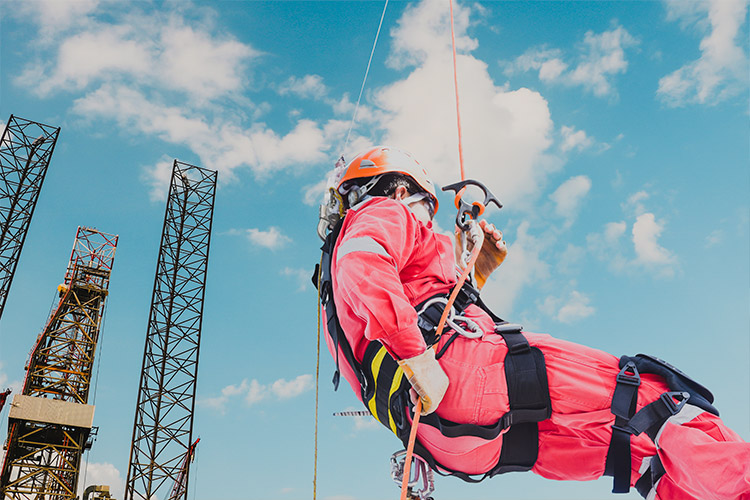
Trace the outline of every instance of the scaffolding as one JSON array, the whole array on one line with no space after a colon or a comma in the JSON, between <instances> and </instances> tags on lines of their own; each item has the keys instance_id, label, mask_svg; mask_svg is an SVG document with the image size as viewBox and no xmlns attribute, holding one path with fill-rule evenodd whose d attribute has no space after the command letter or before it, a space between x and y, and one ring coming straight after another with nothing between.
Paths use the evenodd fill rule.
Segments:
<instances>
[{"instance_id":1,"label":"scaffolding","mask_svg":"<svg viewBox=\"0 0 750 500\"><path fill-rule=\"evenodd\" d=\"M93 423L94 406L88 404L96 348L101 329L109 283L118 236L79 226L64 281L58 288L60 299L45 328L39 336L30 356L22 394L15 395L10 409L7 450L0 476L0 491L6 500L76 500L82 453L90 447L95 430Z\"/></svg>"},{"instance_id":2,"label":"scaffolding","mask_svg":"<svg viewBox=\"0 0 750 500\"><path fill-rule=\"evenodd\" d=\"M0 318L3 312L11 284L36 204L59 133L61 129L17 117L11 114L0 140Z\"/></svg>"},{"instance_id":3,"label":"scaffolding","mask_svg":"<svg viewBox=\"0 0 750 500\"><path fill-rule=\"evenodd\" d=\"M154 499L187 500L187 483L190 461L186 459L191 453L194 408L205 286L217 172L175 161L171 178L148 323L139 390L136 408L125 493L125 500ZM176 498L170 494L174 484L184 484Z\"/></svg>"}]
</instances>

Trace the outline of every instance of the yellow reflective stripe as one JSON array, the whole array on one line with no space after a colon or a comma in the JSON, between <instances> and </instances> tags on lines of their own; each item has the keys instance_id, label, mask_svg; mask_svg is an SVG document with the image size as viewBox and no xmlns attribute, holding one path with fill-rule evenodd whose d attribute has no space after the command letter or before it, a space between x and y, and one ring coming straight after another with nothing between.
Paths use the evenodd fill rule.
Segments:
<instances>
[{"instance_id":1,"label":"yellow reflective stripe","mask_svg":"<svg viewBox=\"0 0 750 500\"><path fill-rule=\"evenodd\" d=\"M375 356L371 364L373 378L375 386L375 390L373 392L373 396L368 402L368 406L372 414L376 419L380 421L380 418L377 413L376 405L377 385L377 381L380 368L384 357L386 353L386 349L382 347Z\"/></svg>"},{"instance_id":2,"label":"yellow reflective stripe","mask_svg":"<svg viewBox=\"0 0 750 500\"><path fill-rule=\"evenodd\" d=\"M399 366L396 371L394 375L389 393L389 409L388 413L389 417L389 424L391 429L394 434L398 435L397 429L390 410L390 399L400 386L403 374L402 366Z\"/></svg>"}]
</instances>

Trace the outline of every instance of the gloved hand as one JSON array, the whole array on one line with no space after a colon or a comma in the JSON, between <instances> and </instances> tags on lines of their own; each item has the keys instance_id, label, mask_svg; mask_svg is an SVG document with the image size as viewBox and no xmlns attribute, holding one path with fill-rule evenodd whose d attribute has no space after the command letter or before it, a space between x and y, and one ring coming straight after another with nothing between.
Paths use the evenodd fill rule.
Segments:
<instances>
[{"instance_id":1,"label":"gloved hand","mask_svg":"<svg viewBox=\"0 0 750 500\"><path fill-rule=\"evenodd\" d=\"M449 379L436 359L434 349L428 348L425 352L417 356L398 361L413 389L422 401L422 409L421 414L426 415L435 411L444 396L449 384ZM417 400L412 393L412 399L415 404Z\"/></svg>"},{"instance_id":2,"label":"gloved hand","mask_svg":"<svg viewBox=\"0 0 750 500\"><path fill-rule=\"evenodd\" d=\"M479 225L485 233L481 251L474 266L474 274L476 281L477 288L481 290L492 272L500 266L507 255L507 248L501 231L497 229L493 224L489 223L485 220L480 220ZM455 251L456 261L462 269L466 264L462 261L463 240L466 236L460 229L456 228L455 236L456 240ZM466 245L468 251L473 250L473 243L467 240Z\"/></svg>"}]
</instances>

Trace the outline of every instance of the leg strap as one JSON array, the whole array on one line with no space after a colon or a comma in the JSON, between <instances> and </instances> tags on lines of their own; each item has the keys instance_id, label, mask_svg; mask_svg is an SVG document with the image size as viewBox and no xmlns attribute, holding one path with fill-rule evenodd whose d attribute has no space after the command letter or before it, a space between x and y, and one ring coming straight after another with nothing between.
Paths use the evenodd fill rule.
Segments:
<instances>
[{"instance_id":1,"label":"leg strap","mask_svg":"<svg viewBox=\"0 0 750 500\"><path fill-rule=\"evenodd\" d=\"M630 439L632 434L627 428L628 423L635 413L638 389L641 382L639 373L634 363L627 363L617 375L617 382L612 401L611 410L615 417L615 422L612 428L612 435L606 461L605 474L613 477L613 493L627 493L630 487L631 465Z\"/></svg>"},{"instance_id":2,"label":"leg strap","mask_svg":"<svg viewBox=\"0 0 750 500\"><path fill-rule=\"evenodd\" d=\"M660 429L669 418L679 412L690 397L688 392L676 391L663 393L658 399L636 412L637 396L641 380L638 370L634 362L627 362L617 376L617 382L612 401L611 410L615 417L610 444L605 467L605 475L613 476L613 493L626 493L630 490L631 467L631 435L639 435L644 431L654 442Z\"/></svg>"}]
</instances>

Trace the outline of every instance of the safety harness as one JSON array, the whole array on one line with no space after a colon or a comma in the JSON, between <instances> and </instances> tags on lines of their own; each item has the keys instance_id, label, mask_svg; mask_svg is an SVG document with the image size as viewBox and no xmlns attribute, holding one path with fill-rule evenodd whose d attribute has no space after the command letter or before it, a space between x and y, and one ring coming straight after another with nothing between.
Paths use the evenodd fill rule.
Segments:
<instances>
[{"instance_id":1,"label":"safety harness","mask_svg":"<svg viewBox=\"0 0 750 500\"><path fill-rule=\"evenodd\" d=\"M488 313L495 323L495 332L502 335L508 349L504 364L508 389L510 410L493 425L460 424L440 417L434 412L421 418L420 422L435 427L447 438L471 436L492 440L504 432L500 457L496 465L477 477L441 465L417 439L414 451L439 474L456 476L468 482L478 482L501 473L531 470L538 456L538 423L550 417L551 407L544 355L538 348L530 346L518 325L508 323L497 316L486 306L473 286L464 283L453 306L458 314L471 304L475 304ZM634 357L622 356L611 408L615 418L604 474L613 477L613 493L627 493L630 487L631 469L631 436L644 432L656 442L658 432L669 418L680 412L688 401L702 410L719 415L713 404L714 398L710 391L667 362L649 355L639 354ZM380 342L372 340L366 348L362 362L358 362L339 322L334 301L331 271L332 254L343 225L342 218L324 240L320 266L316 266L313 278L326 314L326 329L336 352L336 369L332 380L336 390L340 382L339 351L360 382L362 400L373 417L390 430L406 445L409 439L410 419L414 410L409 395L410 385L401 368ZM419 313L418 324L428 346L436 342L435 333L445 302L440 295L429 299L415 308ZM640 374L660 375L671 389L636 413ZM651 460L634 487L645 499L666 472L657 454ZM454 332L435 357L440 357L460 333Z\"/></svg>"},{"instance_id":2,"label":"safety harness","mask_svg":"<svg viewBox=\"0 0 750 500\"><path fill-rule=\"evenodd\" d=\"M544 357L540 349L531 346L521 332L521 327L502 320L489 310L479 297L479 291L466 283L461 289L454 304L455 311L459 314L471 304L475 304L487 312L496 323L495 332L503 336L509 351L505 359L505 373L508 386L510 411L492 425L460 424L440 417L433 413L422 417L420 422L437 428L447 439L471 436L492 440L504 433L500 457L497 464L484 474L477 477L450 468L436 461L430 452L417 440L414 451L434 470L444 475L453 475L469 482L476 482L506 472L531 470L538 456L538 423L552 415ZM373 341L366 347L362 362L358 362L337 317L331 274L332 254L343 223L342 219L329 234L322 247L321 267L316 266L313 282L318 287L321 303L325 310L327 331L336 352L336 368L333 379L334 388L338 388L340 381L340 351L344 362L353 370L360 384L362 400L369 411L378 421L393 432L406 446L409 437L410 419L414 411L409 395L410 385L401 368L380 342ZM415 307L420 312L418 323L428 346L435 342L435 333L445 303L434 297ZM455 331L437 355L438 358L459 334Z\"/></svg>"}]
</instances>

